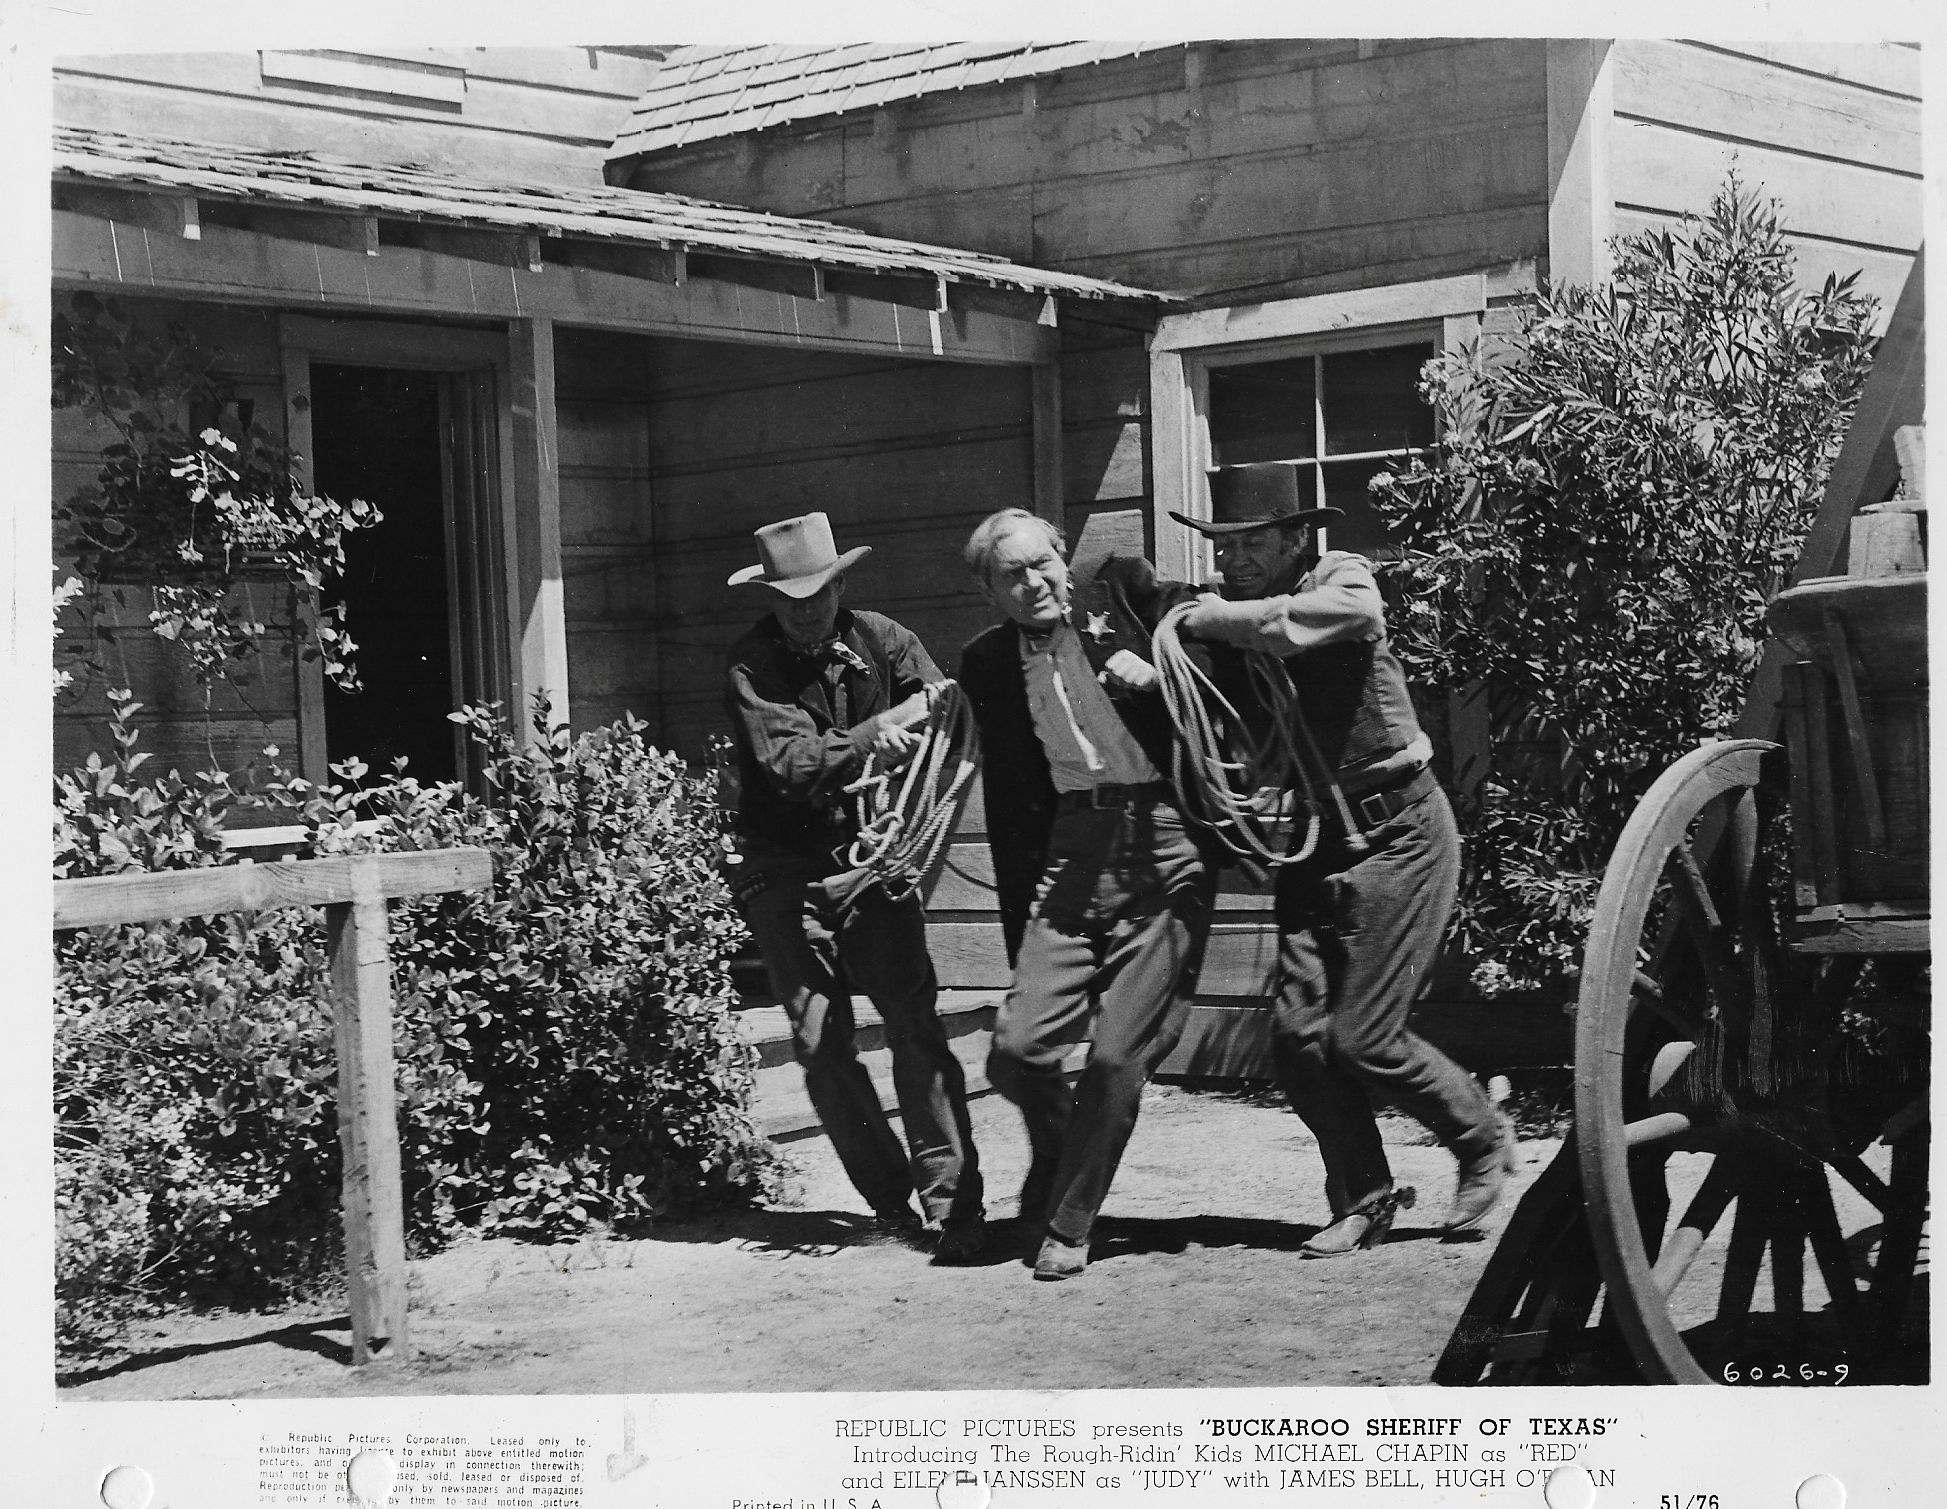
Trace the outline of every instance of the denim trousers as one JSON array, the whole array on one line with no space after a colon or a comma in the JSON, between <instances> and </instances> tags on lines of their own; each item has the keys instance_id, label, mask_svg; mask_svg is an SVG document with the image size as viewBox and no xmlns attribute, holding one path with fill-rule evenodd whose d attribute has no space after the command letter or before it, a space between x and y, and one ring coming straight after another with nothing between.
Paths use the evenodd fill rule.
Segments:
<instances>
[{"instance_id":1,"label":"denim trousers","mask_svg":"<svg viewBox=\"0 0 1947 1509\"><path fill-rule=\"evenodd\" d=\"M733 889L792 1028L794 1054L804 1073L809 1098L851 1182L876 1212L897 1212L916 1191L926 1218L938 1222L968 1220L983 1214L982 1181L967 1111L964 1071L952 1052L937 1013L937 980L925 940L923 905L916 893L893 902L877 883L856 890L856 872L840 872L830 856L747 839ZM907 1147L902 1149L855 1045L854 989L869 999L882 1018Z\"/></svg>"},{"instance_id":2,"label":"denim trousers","mask_svg":"<svg viewBox=\"0 0 1947 1509\"><path fill-rule=\"evenodd\" d=\"M1057 811L1045 870L994 1031L988 1066L990 1082L1022 1111L1034 1165L1053 1171L1046 1230L1067 1243L1085 1245L1137 1119L1144 1083L1179 1038L1195 992L1213 904L1216 874L1176 807L1165 798L1119 810L1078 807ZM1087 1062L1072 1092L1060 1067L1068 1049L1092 1036Z\"/></svg>"},{"instance_id":3,"label":"denim trousers","mask_svg":"<svg viewBox=\"0 0 1947 1509\"><path fill-rule=\"evenodd\" d=\"M1388 1188L1392 1175L1375 1120L1372 1095L1394 1104L1423 1123L1446 1146L1471 1153L1497 1136L1494 1108L1475 1078L1409 1029L1407 1019L1437 959L1457 890L1460 862L1458 831L1445 793L1436 788L1367 834L1368 852L1353 854L1336 824L1329 824L1311 858L1280 871L1273 898L1280 936L1278 989L1273 1004L1273 1056L1282 1090L1319 1144L1333 1216Z\"/></svg>"}]
</instances>

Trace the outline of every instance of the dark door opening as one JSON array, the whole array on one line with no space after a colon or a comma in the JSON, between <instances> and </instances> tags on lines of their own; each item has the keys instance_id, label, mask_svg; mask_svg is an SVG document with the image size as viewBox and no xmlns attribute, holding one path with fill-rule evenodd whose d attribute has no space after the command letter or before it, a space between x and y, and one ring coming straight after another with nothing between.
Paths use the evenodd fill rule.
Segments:
<instances>
[{"instance_id":1,"label":"dark door opening","mask_svg":"<svg viewBox=\"0 0 1947 1509\"><path fill-rule=\"evenodd\" d=\"M327 682L324 702L327 756L332 764L355 756L381 775L403 756L407 773L425 783L458 777L458 728L446 718L457 706L448 491L442 439L441 376L428 372L312 364L311 380L315 480L320 493L337 498L362 497L377 505L383 522L348 537L346 569L334 597L344 604L363 690L348 695Z\"/></svg>"}]
</instances>

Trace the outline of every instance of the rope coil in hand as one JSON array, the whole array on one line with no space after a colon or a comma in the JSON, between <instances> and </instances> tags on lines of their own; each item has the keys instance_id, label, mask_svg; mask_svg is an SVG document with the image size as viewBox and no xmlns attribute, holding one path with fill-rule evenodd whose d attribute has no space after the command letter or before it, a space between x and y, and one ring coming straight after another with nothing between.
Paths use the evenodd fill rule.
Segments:
<instances>
[{"instance_id":1,"label":"rope coil in hand","mask_svg":"<svg viewBox=\"0 0 1947 1509\"><path fill-rule=\"evenodd\" d=\"M978 736L971 708L958 683L947 680L927 686L927 718L918 749L905 765L903 776L883 768L877 755L868 755L861 776L843 789L855 798L859 835L850 848L849 862L880 884L889 899L900 900L917 888L934 866L952 835L979 760Z\"/></svg>"},{"instance_id":2,"label":"rope coil in hand","mask_svg":"<svg viewBox=\"0 0 1947 1509\"><path fill-rule=\"evenodd\" d=\"M1321 774L1326 769L1299 708L1296 690L1283 660L1271 653L1247 653L1244 658L1253 691L1268 717L1265 732L1255 735L1238 709L1182 648L1179 624L1196 606L1194 599L1168 610L1152 635L1152 655L1169 718L1176 731L1171 779L1184 806L1229 852L1272 869L1306 860L1316 848L1323 827L1317 785L1324 784L1339 812L1349 848L1363 849L1364 841L1336 782ZM1303 841L1281 851L1276 821L1287 812L1289 793L1297 793L1308 819Z\"/></svg>"}]
</instances>

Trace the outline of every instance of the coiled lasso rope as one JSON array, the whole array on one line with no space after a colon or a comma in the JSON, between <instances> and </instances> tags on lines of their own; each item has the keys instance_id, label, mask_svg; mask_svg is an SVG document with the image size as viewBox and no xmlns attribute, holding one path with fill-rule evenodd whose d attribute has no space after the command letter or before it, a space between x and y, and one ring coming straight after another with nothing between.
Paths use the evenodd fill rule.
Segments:
<instances>
[{"instance_id":1,"label":"coiled lasso rope","mask_svg":"<svg viewBox=\"0 0 1947 1509\"><path fill-rule=\"evenodd\" d=\"M899 901L916 889L938 860L950 838L979 760L978 734L968 699L955 681L947 680L926 686L927 718L919 745L893 793L894 772L881 769L877 756L868 755L861 777L843 789L855 798L859 835L850 848L849 862L879 884L890 899Z\"/></svg>"},{"instance_id":2,"label":"coiled lasso rope","mask_svg":"<svg viewBox=\"0 0 1947 1509\"><path fill-rule=\"evenodd\" d=\"M1240 712L1182 647L1178 626L1197 605L1193 599L1168 610L1153 633L1151 651L1168 715L1176 732L1171 778L1185 809L1236 856L1272 869L1306 860L1315 851L1323 826L1317 785L1324 784L1337 808L1349 848L1360 852L1367 846L1337 784L1329 778L1298 704L1296 691L1283 660L1269 653L1246 653L1245 664L1257 699L1266 712L1268 726L1262 735L1254 735ZM1303 841L1281 851L1275 824L1286 808L1285 794L1298 793L1308 819ZM1211 714L1214 702L1230 732L1228 742Z\"/></svg>"}]
</instances>

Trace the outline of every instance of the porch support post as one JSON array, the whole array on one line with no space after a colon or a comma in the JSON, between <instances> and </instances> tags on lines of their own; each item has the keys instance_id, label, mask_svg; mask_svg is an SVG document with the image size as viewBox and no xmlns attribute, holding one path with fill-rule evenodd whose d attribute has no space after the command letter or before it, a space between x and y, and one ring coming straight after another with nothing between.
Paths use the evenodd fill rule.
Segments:
<instances>
[{"instance_id":1,"label":"porch support post","mask_svg":"<svg viewBox=\"0 0 1947 1509\"><path fill-rule=\"evenodd\" d=\"M310 632L322 607L316 594L304 588L292 587L292 670L296 691L296 714L299 770L305 780L320 785L329 779L322 661L306 652L311 649ZM285 414L285 439L294 456L294 467L298 483L307 493L316 491L309 353L284 316L279 323L280 360Z\"/></svg>"},{"instance_id":2,"label":"porch support post","mask_svg":"<svg viewBox=\"0 0 1947 1509\"><path fill-rule=\"evenodd\" d=\"M1032 367L1033 512L1059 527L1064 527L1062 407L1060 369L1056 362L1043 362Z\"/></svg>"},{"instance_id":3,"label":"porch support post","mask_svg":"<svg viewBox=\"0 0 1947 1509\"><path fill-rule=\"evenodd\" d=\"M512 469L508 494L512 509L510 580L514 644L512 706L507 710L525 739L534 739L530 718L532 699L541 690L548 695L555 724L569 721L568 664L562 574L553 320L545 317L510 321Z\"/></svg>"},{"instance_id":4,"label":"porch support post","mask_svg":"<svg viewBox=\"0 0 1947 1509\"><path fill-rule=\"evenodd\" d=\"M1152 341L1149 354L1149 380L1152 516L1156 568L1165 578L1196 582L1204 576L1200 536L1168 516L1173 511L1208 516L1203 506L1194 410L1183 355L1179 350L1162 349Z\"/></svg>"},{"instance_id":5,"label":"porch support post","mask_svg":"<svg viewBox=\"0 0 1947 1509\"><path fill-rule=\"evenodd\" d=\"M1610 269L1609 237L1613 234L1614 200L1610 177L1610 146L1614 99L1611 41L1604 39L1557 39L1545 43L1549 185L1549 282L1591 284L1608 280Z\"/></svg>"}]
</instances>

